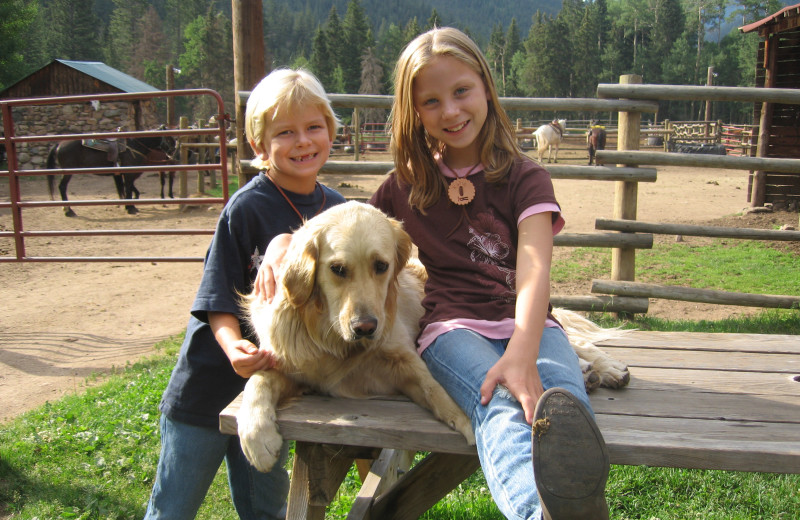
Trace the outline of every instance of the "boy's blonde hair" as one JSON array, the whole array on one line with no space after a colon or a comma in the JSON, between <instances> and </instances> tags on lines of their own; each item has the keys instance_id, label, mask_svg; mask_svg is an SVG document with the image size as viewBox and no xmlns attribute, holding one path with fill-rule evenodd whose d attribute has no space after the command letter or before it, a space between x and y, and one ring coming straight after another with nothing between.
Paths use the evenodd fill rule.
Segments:
<instances>
[{"instance_id":1,"label":"boy's blonde hair","mask_svg":"<svg viewBox=\"0 0 800 520\"><path fill-rule=\"evenodd\" d=\"M271 123L282 111L291 111L297 107L310 105L318 107L325 118L330 138L332 142L341 123L333 110L323 86L313 74L303 69L282 69L274 70L264 78L259 83L251 92L247 102L245 114L245 129L247 140L259 148L264 149L264 136ZM257 168L269 167L269 162L256 157L251 164Z\"/></svg>"},{"instance_id":2,"label":"boy's blonde hair","mask_svg":"<svg viewBox=\"0 0 800 520\"><path fill-rule=\"evenodd\" d=\"M435 58L441 56L454 58L465 64L481 77L489 97L487 118L477 137L481 143L480 158L486 169L486 178L491 182L501 182L507 175L512 162L521 155L510 120L500 105L496 87L487 60L476 44L465 33L453 28L446 27L433 29L420 35L407 45L398 60L395 70L395 94L390 118L391 128L391 151L399 178L411 186L408 204L423 211L435 203L446 191L446 183L435 162L434 154L443 152L443 144L426 132L414 108L413 83L419 72Z\"/></svg>"}]
</instances>

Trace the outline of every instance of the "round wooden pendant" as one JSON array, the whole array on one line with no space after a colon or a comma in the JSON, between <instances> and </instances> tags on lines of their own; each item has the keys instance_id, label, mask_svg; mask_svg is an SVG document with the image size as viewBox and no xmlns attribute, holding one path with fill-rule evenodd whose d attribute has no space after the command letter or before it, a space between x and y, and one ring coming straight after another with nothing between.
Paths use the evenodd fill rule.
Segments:
<instances>
[{"instance_id":1,"label":"round wooden pendant","mask_svg":"<svg viewBox=\"0 0 800 520\"><path fill-rule=\"evenodd\" d=\"M449 199L454 203L458 205L467 205L474 199L475 193L475 188L472 182L465 178L458 178L449 185L448 192Z\"/></svg>"}]
</instances>

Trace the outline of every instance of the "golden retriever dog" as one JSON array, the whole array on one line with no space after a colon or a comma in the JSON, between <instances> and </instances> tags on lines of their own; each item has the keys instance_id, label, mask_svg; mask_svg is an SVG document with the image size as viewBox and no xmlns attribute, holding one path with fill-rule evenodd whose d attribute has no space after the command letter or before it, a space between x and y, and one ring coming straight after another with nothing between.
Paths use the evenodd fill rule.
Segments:
<instances>
[{"instance_id":1,"label":"golden retriever dog","mask_svg":"<svg viewBox=\"0 0 800 520\"><path fill-rule=\"evenodd\" d=\"M350 398L403 394L461 433L470 445L475 443L469 419L435 380L416 351L415 340L423 310L421 303L426 272L420 263L411 261L413 243L399 222L386 216L374 207L359 202L349 202L330 209L308 221L293 235L282 266L275 297L270 304L250 296L244 299L245 312L262 348L272 352L275 368L254 374L246 385L237 419L242 448L249 461L260 471L269 471L277 460L283 441L276 424L276 408L286 399L307 392ZM591 338L608 335L608 331L571 312L560 310L557 316L565 326L574 328L582 334L577 348L588 389L600 385L621 386L627 383L627 368L592 345Z\"/></svg>"},{"instance_id":2,"label":"golden retriever dog","mask_svg":"<svg viewBox=\"0 0 800 520\"><path fill-rule=\"evenodd\" d=\"M463 435L471 445L475 442L469 419L431 375L415 348L418 322L422 315L423 269L404 269L413 252L411 240L398 221L389 219L380 211L366 204L351 202L333 207L305 223L293 236L285 257L275 297L270 305L249 296L248 316L262 349L269 349L276 361L276 368L253 374L245 387L242 405L237 415L238 430L243 450L249 461L260 471L269 471L277 460L283 440L276 427L276 408L281 401L308 391L350 398L404 394Z\"/></svg>"}]
</instances>

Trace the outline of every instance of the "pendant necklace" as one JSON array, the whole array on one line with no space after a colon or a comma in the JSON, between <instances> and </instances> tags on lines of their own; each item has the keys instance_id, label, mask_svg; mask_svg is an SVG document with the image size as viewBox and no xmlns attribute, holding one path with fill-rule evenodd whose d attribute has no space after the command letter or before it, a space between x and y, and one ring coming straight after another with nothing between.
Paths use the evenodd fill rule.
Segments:
<instances>
[{"instance_id":1,"label":"pendant necklace","mask_svg":"<svg viewBox=\"0 0 800 520\"><path fill-rule=\"evenodd\" d=\"M475 171L481 165L480 161L473 166L463 177L459 177L455 170L445 163L442 158L443 163L457 178L449 184L448 191L448 198L455 204L461 206L468 205L474 198L476 193L474 185L467 177Z\"/></svg>"},{"instance_id":2,"label":"pendant necklace","mask_svg":"<svg viewBox=\"0 0 800 520\"><path fill-rule=\"evenodd\" d=\"M296 207L281 187L269 176L268 172L264 175L269 179L300 219L302 223L306 220L301 213ZM324 191L320 185L318 181L315 181L315 191L318 186L322 194L322 202L320 207L314 215L315 216L319 215L322 211L325 206L326 202L326 195Z\"/></svg>"}]
</instances>

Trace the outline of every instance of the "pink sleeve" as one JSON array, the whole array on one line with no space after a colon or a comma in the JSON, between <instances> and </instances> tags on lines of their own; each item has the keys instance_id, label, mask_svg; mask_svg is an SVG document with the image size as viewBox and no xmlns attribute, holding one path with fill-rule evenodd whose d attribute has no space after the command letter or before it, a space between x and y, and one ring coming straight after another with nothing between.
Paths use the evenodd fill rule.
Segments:
<instances>
[{"instance_id":1,"label":"pink sleeve","mask_svg":"<svg viewBox=\"0 0 800 520\"><path fill-rule=\"evenodd\" d=\"M563 229L565 222L561 215L560 208L556 203L540 203L529 207L521 213L517 223L518 226L525 218L535 214L547 212L552 212L555 216L553 223L553 236L557 234Z\"/></svg>"}]
</instances>

